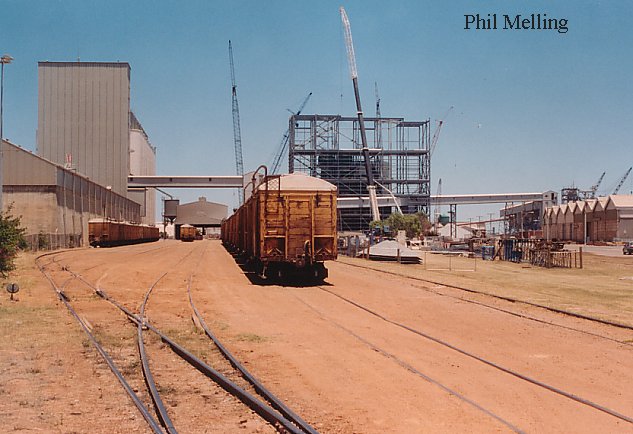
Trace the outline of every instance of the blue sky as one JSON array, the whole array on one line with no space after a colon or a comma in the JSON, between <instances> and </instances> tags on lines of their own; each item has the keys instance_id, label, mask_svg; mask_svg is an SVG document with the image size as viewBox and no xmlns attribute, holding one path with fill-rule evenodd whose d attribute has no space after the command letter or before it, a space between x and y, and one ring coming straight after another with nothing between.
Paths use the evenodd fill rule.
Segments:
<instances>
[{"instance_id":1,"label":"blue sky","mask_svg":"<svg viewBox=\"0 0 633 434\"><path fill-rule=\"evenodd\" d=\"M16 58L5 70L4 137L34 151L37 122L37 61L125 61L131 64L131 105L156 148L159 174L232 175L234 170L228 39L233 43L241 120L245 170L269 161L287 127L289 109L295 110L309 92L314 93L303 113L338 113L353 117L355 108L338 8L342 3L350 18L356 53L362 99L366 115L375 113L374 81L379 85L382 115L435 122L452 106L432 162L433 194L441 177L444 194L559 190L572 184L587 189L607 170L602 187L613 187L632 163L631 142L633 131L632 31L633 3L626 1L404 1L400 2L366 1L335 2L329 1L57 1L1 0L0 51ZM568 20L569 32L528 30L464 31L465 14L497 14L500 28L502 15L539 13ZM185 202L202 195L233 206L237 200L235 192L220 190L195 191L180 190L175 193ZM460 207L459 215L464 218L479 216L490 209ZM628 193L633 189L633 177L620 191Z\"/></svg>"}]
</instances>

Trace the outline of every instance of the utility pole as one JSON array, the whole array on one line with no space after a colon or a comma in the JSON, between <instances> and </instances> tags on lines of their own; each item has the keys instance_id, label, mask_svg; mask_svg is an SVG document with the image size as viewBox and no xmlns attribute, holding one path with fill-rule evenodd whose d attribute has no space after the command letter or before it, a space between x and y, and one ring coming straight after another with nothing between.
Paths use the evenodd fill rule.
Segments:
<instances>
[{"instance_id":1,"label":"utility pole","mask_svg":"<svg viewBox=\"0 0 633 434\"><path fill-rule=\"evenodd\" d=\"M376 119L377 119L375 128L376 132L376 142L378 148L382 148L381 122L381 116L380 103L381 101L379 96L377 82L375 82L375 86L376 108Z\"/></svg>"},{"instance_id":2,"label":"utility pole","mask_svg":"<svg viewBox=\"0 0 633 434\"><path fill-rule=\"evenodd\" d=\"M0 58L1 71L0 74L0 213L2 213L3 207L3 159L2 152L4 136L3 135L3 92L4 70L4 65L10 63L14 59L10 56L6 54Z\"/></svg>"},{"instance_id":3,"label":"utility pole","mask_svg":"<svg viewBox=\"0 0 633 434\"><path fill-rule=\"evenodd\" d=\"M232 96L232 111L233 121L234 143L236 166L236 174L243 177L244 173L241 139L241 133L239 111L236 88L233 55L231 42L229 39L229 52L231 76ZM240 207L244 201L244 194L243 189L238 189L239 201Z\"/></svg>"}]
</instances>

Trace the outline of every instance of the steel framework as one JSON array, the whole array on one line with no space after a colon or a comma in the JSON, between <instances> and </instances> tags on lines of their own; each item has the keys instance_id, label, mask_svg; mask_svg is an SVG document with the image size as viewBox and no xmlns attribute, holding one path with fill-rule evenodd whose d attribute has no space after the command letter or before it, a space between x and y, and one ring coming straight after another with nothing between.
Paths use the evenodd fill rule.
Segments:
<instances>
[{"instance_id":1,"label":"steel framework","mask_svg":"<svg viewBox=\"0 0 633 434\"><path fill-rule=\"evenodd\" d=\"M361 130L358 118L335 115L293 115L289 121L290 140L289 153L289 173L299 172L324 179L336 185L339 197L358 197L367 195L367 179L362 152ZM364 118L370 157L370 165L373 176L378 183L377 194L389 194L385 187L397 197L407 199L403 212L408 213L421 211L428 215L430 202L430 121L406 121L402 118ZM366 230L371 220L371 213L368 207L360 207L356 209L339 209L339 230ZM382 206L380 210L381 218L387 217L393 210L391 206Z\"/></svg>"}]
</instances>

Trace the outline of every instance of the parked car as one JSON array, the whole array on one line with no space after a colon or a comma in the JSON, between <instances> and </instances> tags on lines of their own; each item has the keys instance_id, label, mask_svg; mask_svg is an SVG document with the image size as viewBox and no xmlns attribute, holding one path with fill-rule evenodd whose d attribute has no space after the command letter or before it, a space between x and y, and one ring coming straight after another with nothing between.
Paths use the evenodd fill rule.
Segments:
<instances>
[{"instance_id":1,"label":"parked car","mask_svg":"<svg viewBox=\"0 0 633 434\"><path fill-rule=\"evenodd\" d=\"M626 255L628 254L629 255L633 254L633 242L627 242L623 247L623 254Z\"/></svg>"}]
</instances>

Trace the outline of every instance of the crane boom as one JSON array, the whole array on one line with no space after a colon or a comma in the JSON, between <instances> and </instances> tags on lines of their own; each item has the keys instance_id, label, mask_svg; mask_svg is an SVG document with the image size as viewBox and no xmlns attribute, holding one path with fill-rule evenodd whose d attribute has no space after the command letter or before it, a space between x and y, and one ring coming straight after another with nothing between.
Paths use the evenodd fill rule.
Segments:
<instances>
[{"instance_id":1,"label":"crane boom","mask_svg":"<svg viewBox=\"0 0 633 434\"><path fill-rule=\"evenodd\" d=\"M592 196L595 197L597 191L606 173L606 171L604 171L597 181L591 188Z\"/></svg>"},{"instance_id":2,"label":"crane boom","mask_svg":"<svg viewBox=\"0 0 633 434\"><path fill-rule=\"evenodd\" d=\"M432 156L436 147L441 129L445 120L454 106L451 106L447 111L443 117L443 118L438 121L438 125L434 133L431 141L430 150L430 156Z\"/></svg>"},{"instance_id":3,"label":"crane boom","mask_svg":"<svg viewBox=\"0 0 633 434\"><path fill-rule=\"evenodd\" d=\"M240 120L235 78L233 54L231 41L229 39L229 54L231 78L232 100L233 131L234 137L234 146L236 166L236 174L240 176L244 175L242 150ZM239 189L239 204L242 205L244 201L244 194L242 189Z\"/></svg>"},{"instance_id":4,"label":"crane boom","mask_svg":"<svg viewBox=\"0 0 633 434\"><path fill-rule=\"evenodd\" d=\"M276 174L286 150L288 145L290 130L286 129L279 146L277 152L273 158L271 168L272 168L270 173ZM312 94L311 91L304 100L296 112L290 112L294 115L299 115L305 107Z\"/></svg>"},{"instance_id":5,"label":"crane boom","mask_svg":"<svg viewBox=\"0 0 633 434\"><path fill-rule=\"evenodd\" d=\"M376 119L375 131L377 147L382 149L381 119L380 100L379 96L377 82L375 82L376 109Z\"/></svg>"},{"instance_id":6,"label":"crane boom","mask_svg":"<svg viewBox=\"0 0 633 434\"><path fill-rule=\"evenodd\" d=\"M617 186L613 192L612 194L615 195L617 194L629 175L633 167L630 167L624 175L620 180Z\"/></svg>"},{"instance_id":7,"label":"crane boom","mask_svg":"<svg viewBox=\"0 0 633 434\"><path fill-rule=\"evenodd\" d=\"M354 91L362 143L362 152L364 159L366 173L368 182L367 187L369 195L372 218L375 221L381 220L377 202L376 189L371 168L370 157L367 142L365 126L358 85L358 78L352 37L350 23L344 8L341 5L340 10L341 18L343 23L350 74L353 82Z\"/></svg>"}]
</instances>

